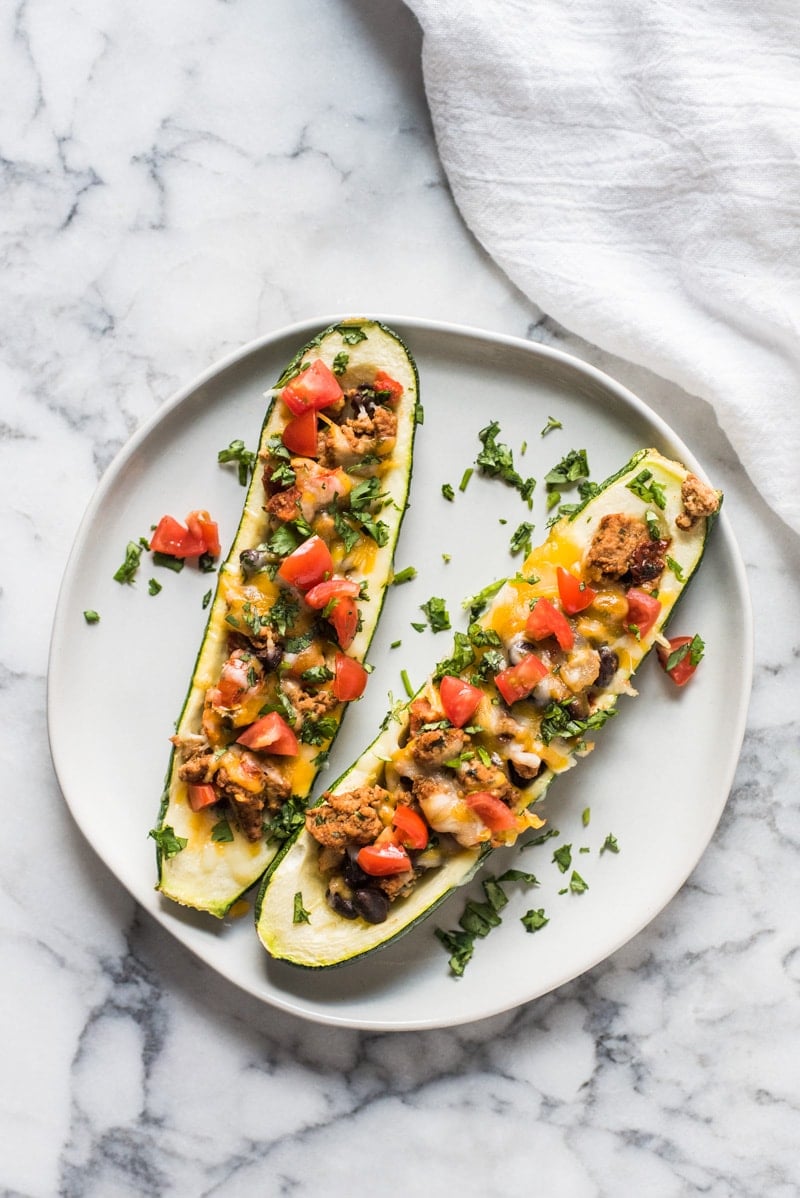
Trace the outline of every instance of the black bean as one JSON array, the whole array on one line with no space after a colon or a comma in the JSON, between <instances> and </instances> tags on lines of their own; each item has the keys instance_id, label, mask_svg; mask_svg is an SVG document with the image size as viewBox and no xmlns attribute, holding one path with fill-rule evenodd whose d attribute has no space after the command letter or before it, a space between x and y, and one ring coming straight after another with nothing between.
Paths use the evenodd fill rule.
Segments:
<instances>
[{"instance_id":1,"label":"black bean","mask_svg":"<svg viewBox=\"0 0 800 1198\"><path fill-rule=\"evenodd\" d=\"M362 870L354 856L348 854L345 858L343 874L345 881L350 888L354 890L362 888L369 883L369 876Z\"/></svg>"},{"instance_id":2,"label":"black bean","mask_svg":"<svg viewBox=\"0 0 800 1198\"><path fill-rule=\"evenodd\" d=\"M270 561L270 555L266 550L252 549L246 549L240 553L240 566L245 579L266 568Z\"/></svg>"},{"instance_id":3,"label":"black bean","mask_svg":"<svg viewBox=\"0 0 800 1198\"><path fill-rule=\"evenodd\" d=\"M603 689L608 686L617 671L619 664L619 660L617 654L606 645L601 645L598 650L600 661L600 668L599 673L593 685L595 689Z\"/></svg>"},{"instance_id":4,"label":"black bean","mask_svg":"<svg viewBox=\"0 0 800 1198\"><path fill-rule=\"evenodd\" d=\"M370 887L364 887L355 891L353 898L354 905L358 913L369 923L378 924L386 920L390 905L388 897L383 891Z\"/></svg>"},{"instance_id":5,"label":"black bean","mask_svg":"<svg viewBox=\"0 0 800 1198\"><path fill-rule=\"evenodd\" d=\"M329 890L326 896L329 906L336 912L345 918L350 919L355 919L358 914L353 900L345 898L337 892Z\"/></svg>"}]
</instances>

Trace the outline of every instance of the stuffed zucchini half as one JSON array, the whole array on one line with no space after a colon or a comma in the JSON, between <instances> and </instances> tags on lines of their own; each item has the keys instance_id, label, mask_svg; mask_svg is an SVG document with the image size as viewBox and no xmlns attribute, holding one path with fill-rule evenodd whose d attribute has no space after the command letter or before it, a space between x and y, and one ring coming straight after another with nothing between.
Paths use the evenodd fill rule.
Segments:
<instances>
[{"instance_id":1,"label":"stuffed zucchini half","mask_svg":"<svg viewBox=\"0 0 800 1198\"><path fill-rule=\"evenodd\" d=\"M479 595L468 632L456 634L454 650L401 712L390 714L379 737L306 815L304 831L285 846L258 898L257 916L260 939L273 957L309 968L342 964L390 942L424 918L456 887L468 881L492 849L513 843L522 832L542 825L533 808L555 776L569 769L592 747L587 738L613 714L619 694L635 694L629 679L654 644L664 642L663 628L702 558L708 530L722 496L683 467L652 450L642 450L576 511L559 519L516 577Z\"/></svg>"},{"instance_id":2,"label":"stuffed zucchini half","mask_svg":"<svg viewBox=\"0 0 800 1198\"><path fill-rule=\"evenodd\" d=\"M159 889L168 899L220 916L262 875L286 836L296 828L317 773L336 734L347 702L362 695L368 677L363 662L382 606L409 487L418 393L416 367L406 347L390 329L372 321L352 320L323 331L298 353L269 394L270 402L260 439L258 465L248 488L243 514L229 555L222 566L205 633L178 725L157 830Z\"/></svg>"}]
</instances>

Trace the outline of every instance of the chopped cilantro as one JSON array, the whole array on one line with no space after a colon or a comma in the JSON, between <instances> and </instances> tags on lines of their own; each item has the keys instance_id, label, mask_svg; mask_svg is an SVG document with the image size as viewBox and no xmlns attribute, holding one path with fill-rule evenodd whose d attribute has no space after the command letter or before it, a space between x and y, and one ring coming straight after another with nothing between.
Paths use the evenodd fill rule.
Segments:
<instances>
[{"instance_id":1,"label":"chopped cilantro","mask_svg":"<svg viewBox=\"0 0 800 1198\"><path fill-rule=\"evenodd\" d=\"M349 360L349 354L344 351L340 351L335 356L333 361L332 370L333 374L337 376L341 375L346 371Z\"/></svg>"},{"instance_id":2,"label":"chopped cilantro","mask_svg":"<svg viewBox=\"0 0 800 1198\"><path fill-rule=\"evenodd\" d=\"M299 613L299 603L292 598L288 593L283 592L278 597L269 612L266 618L268 625L280 635L285 636L290 628L294 623Z\"/></svg>"},{"instance_id":3,"label":"chopped cilantro","mask_svg":"<svg viewBox=\"0 0 800 1198\"><path fill-rule=\"evenodd\" d=\"M454 490L451 484L446 483L441 485L441 492L444 498L452 502L454 499Z\"/></svg>"},{"instance_id":4,"label":"chopped cilantro","mask_svg":"<svg viewBox=\"0 0 800 1198\"><path fill-rule=\"evenodd\" d=\"M340 335L343 341L347 345L354 346L367 339L367 335L361 326L355 325L337 325L336 330Z\"/></svg>"},{"instance_id":5,"label":"chopped cilantro","mask_svg":"<svg viewBox=\"0 0 800 1198\"><path fill-rule=\"evenodd\" d=\"M585 828L589 825L591 816L591 811L589 807L586 807L582 813L582 824Z\"/></svg>"},{"instance_id":6,"label":"chopped cilantro","mask_svg":"<svg viewBox=\"0 0 800 1198\"><path fill-rule=\"evenodd\" d=\"M334 527L338 536L342 539L344 549L348 555L360 538L360 533L340 512L334 511L333 517Z\"/></svg>"},{"instance_id":7,"label":"chopped cilantro","mask_svg":"<svg viewBox=\"0 0 800 1198\"><path fill-rule=\"evenodd\" d=\"M501 875L498 880L500 883L512 881L518 881L533 886L538 886L538 880L534 874L528 871L525 871L514 868L510 868Z\"/></svg>"},{"instance_id":8,"label":"chopped cilantro","mask_svg":"<svg viewBox=\"0 0 800 1198\"><path fill-rule=\"evenodd\" d=\"M402 585L402 584L412 580L417 576L417 571L415 567L409 566L394 574L392 578L392 585Z\"/></svg>"},{"instance_id":9,"label":"chopped cilantro","mask_svg":"<svg viewBox=\"0 0 800 1198\"><path fill-rule=\"evenodd\" d=\"M407 671L404 668L401 672L401 680L408 697L412 698L415 693L409 678Z\"/></svg>"},{"instance_id":10,"label":"chopped cilantro","mask_svg":"<svg viewBox=\"0 0 800 1198\"><path fill-rule=\"evenodd\" d=\"M498 422L494 421L479 432L478 436L483 446L476 459L476 463L482 473L493 478L498 478L518 490L525 501L531 506L531 498L535 484L534 478L523 479L514 467L512 450L496 439L501 427Z\"/></svg>"},{"instance_id":11,"label":"chopped cilantro","mask_svg":"<svg viewBox=\"0 0 800 1198\"><path fill-rule=\"evenodd\" d=\"M202 601L202 607L205 611L211 601L212 597L212 590L208 590L204 595Z\"/></svg>"},{"instance_id":12,"label":"chopped cilantro","mask_svg":"<svg viewBox=\"0 0 800 1198\"><path fill-rule=\"evenodd\" d=\"M162 589L162 584L152 577L148 582L148 593L152 596L157 595Z\"/></svg>"},{"instance_id":13,"label":"chopped cilantro","mask_svg":"<svg viewBox=\"0 0 800 1198\"><path fill-rule=\"evenodd\" d=\"M678 647L668 656L665 667L668 672L674 669L688 654L691 666L696 667L703 658L705 648L705 644L699 635L695 635L692 640Z\"/></svg>"},{"instance_id":14,"label":"chopped cilantro","mask_svg":"<svg viewBox=\"0 0 800 1198\"><path fill-rule=\"evenodd\" d=\"M459 484L459 492L465 492L473 473L473 469L469 467L465 469Z\"/></svg>"},{"instance_id":15,"label":"chopped cilantro","mask_svg":"<svg viewBox=\"0 0 800 1198\"><path fill-rule=\"evenodd\" d=\"M494 597L505 584L508 579L502 578L488 585L478 592L463 601L462 607L469 612L470 623L474 623L487 606L490 599Z\"/></svg>"},{"instance_id":16,"label":"chopped cilantro","mask_svg":"<svg viewBox=\"0 0 800 1198\"><path fill-rule=\"evenodd\" d=\"M414 423L417 425L424 425L424 408L418 401L414 408Z\"/></svg>"},{"instance_id":17,"label":"chopped cilantro","mask_svg":"<svg viewBox=\"0 0 800 1198\"><path fill-rule=\"evenodd\" d=\"M600 849L600 855L607 850L616 854L620 851L617 839L613 834L609 833Z\"/></svg>"},{"instance_id":18,"label":"chopped cilantro","mask_svg":"<svg viewBox=\"0 0 800 1198\"><path fill-rule=\"evenodd\" d=\"M218 843L228 843L234 841L234 835L228 820L224 817L214 824L211 830L211 841Z\"/></svg>"},{"instance_id":19,"label":"chopped cilantro","mask_svg":"<svg viewBox=\"0 0 800 1198\"><path fill-rule=\"evenodd\" d=\"M458 977L462 976L466 967L473 955L474 949L474 938L466 932L460 931L446 931L437 927L435 934L447 951L451 954L449 960L449 967L452 974Z\"/></svg>"},{"instance_id":20,"label":"chopped cilantro","mask_svg":"<svg viewBox=\"0 0 800 1198\"><path fill-rule=\"evenodd\" d=\"M183 570L185 563L185 559L158 552L153 553L153 565L169 569L177 573Z\"/></svg>"},{"instance_id":21,"label":"chopped cilantro","mask_svg":"<svg viewBox=\"0 0 800 1198\"><path fill-rule=\"evenodd\" d=\"M305 682L317 684L332 680L334 677L334 672L324 665L318 665L305 670L301 673L301 679Z\"/></svg>"},{"instance_id":22,"label":"chopped cilantro","mask_svg":"<svg viewBox=\"0 0 800 1198\"><path fill-rule=\"evenodd\" d=\"M265 834L268 840L282 843L291 837L305 822L305 802L300 796L292 795L286 802L282 804L278 811L264 828Z\"/></svg>"},{"instance_id":23,"label":"chopped cilantro","mask_svg":"<svg viewBox=\"0 0 800 1198\"><path fill-rule=\"evenodd\" d=\"M215 571L216 567L216 562L214 556L209 553L202 553L198 559L198 567L201 573L210 573Z\"/></svg>"},{"instance_id":24,"label":"chopped cilantro","mask_svg":"<svg viewBox=\"0 0 800 1198\"><path fill-rule=\"evenodd\" d=\"M353 511L362 511L377 501L386 498L380 491L381 481L376 477L371 477L358 484L350 493L350 506Z\"/></svg>"},{"instance_id":25,"label":"chopped cilantro","mask_svg":"<svg viewBox=\"0 0 800 1198\"><path fill-rule=\"evenodd\" d=\"M468 637L464 632L456 631L454 637L453 656L438 663L434 675L434 680L439 680L446 674L458 675L464 670L473 664L475 660L475 653Z\"/></svg>"},{"instance_id":26,"label":"chopped cilantro","mask_svg":"<svg viewBox=\"0 0 800 1198\"><path fill-rule=\"evenodd\" d=\"M188 843L188 839L176 835L173 828L168 824L158 828L151 829L148 834L156 843L159 852L166 860L175 856L185 848Z\"/></svg>"},{"instance_id":27,"label":"chopped cilantro","mask_svg":"<svg viewBox=\"0 0 800 1198\"><path fill-rule=\"evenodd\" d=\"M295 893L293 903L293 924L306 923L310 923L310 914L308 910L304 908L302 896L302 892L299 891Z\"/></svg>"},{"instance_id":28,"label":"chopped cilantro","mask_svg":"<svg viewBox=\"0 0 800 1198\"><path fill-rule=\"evenodd\" d=\"M290 525L282 524L275 531L266 543L267 552L278 557L285 557L292 553L298 546L299 542L298 537Z\"/></svg>"},{"instance_id":29,"label":"chopped cilantro","mask_svg":"<svg viewBox=\"0 0 800 1198\"><path fill-rule=\"evenodd\" d=\"M571 450L545 477L545 482L548 488L555 487L565 487L575 483L589 475L589 468L586 450Z\"/></svg>"},{"instance_id":30,"label":"chopped cilantro","mask_svg":"<svg viewBox=\"0 0 800 1198\"><path fill-rule=\"evenodd\" d=\"M468 627L467 634L472 645L477 648L490 646L497 647L501 645L501 639L498 633L492 629L485 629L478 623L473 621Z\"/></svg>"},{"instance_id":31,"label":"chopped cilantro","mask_svg":"<svg viewBox=\"0 0 800 1198\"><path fill-rule=\"evenodd\" d=\"M538 931L549 922L549 918L545 916L544 908L536 910L532 908L521 917L521 921L528 932L532 933Z\"/></svg>"},{"instance_id":32,"label":"chopped cilantro","mask_svg":"<svg viewBox=\"0 0 800 1198\"><path fill-rule=\"evenodd\" d=\"M563 428L563 423L549 415L547 421L547 422L540 432L540 436L543 437L553 430Z\"/></svg>"},{"instance_id":33,"label":"chopped cilantro","mask_svg":"<svg viewBox=\"0 0 800 1198\"><path fill-rule=\"evenodd\" d=\"M664 487L653 479L652 471L645 469L638 474L626 487L645 502L653 504L663 511L666 503Z\"/></svg>"},{"instance_id":34,"label":"chopped cilantro","mask_svg":"<svg viewBox=\"0 0 800 1198\"><path fill-rule=\"evenodd\" d=\"M426 631L427 627L426 623L416 622L411 622L411 627L416 631L420 633Z\"/></svg>"},{"instance_id":35,"label":"chopped cilantro","mask_svg":"<svg viewBox=\"0 0 800 1198\"><path fill-rule=\"evenodd\" d=\"M649 510L645 513L645 522L647 526L649 535L652 541L658 541L661 537L661 527L658 518L653 511Z\"/></svg>"},{"instance_id":36,"label":"chopped cilantro","mask_svg":"<svg viewBox=\"0 0 800 1198\"><path fill-rule=\"evenodd\" d=\"M668 555L666 558L666 563L668 567L673 574L677 581L681 582L685 581L685 577L683 569L675 559Z\"/></svg>"},{"instance_id":37,"label":"chopped cilantro","mask_svg":"<svg viewBox=\"0 0 800 1198\"><path fill-rule=\"evenodd\" d=\"M589 889L589 886L576 870L573 870L571 874L569 885L569 890L573 893L579 894L584 892Z\"/></svg>"},{"instance_id":38,"label":"chopped cilantro","mask_svg":"<svg viewBox=\"0 0 800 1198\"><path fill-rule=\"evenodd\" d=\"M446 608L445 599L438 597L432 597L420 606L428 619L431 630L435 633L441 631L449 630L451 627L450 618Z\"/></svg>"},{"instance_id":39,"label":"chopped cilantro","mask_svg":"<svg viewBox=\"0 0 800 1198\"><path fill-rule=\"evenodd\" d=\"M255 452L247 450L242 440L238 439L231 442L227 448L219 451L217 457L220 464L236 463L238 468L238 482L245 487L257 461L257 456Z\"/></svg>"},{"instance_id":40,"label":"chopped cilantro","mask_svg":"<svg viewBox=\"0 0 800 1198\"><path fill-rule=\"evenodd\" d=\"M322 745L326 740L330 740L336 733L338 726L338 720L333 716L323 716L316 720L305 718L300 733L300 740L304 743L316 745Z\"/></svg>"},{"instance_id":41,"label":"chopped cilantro","mask_svg":"<svg viewBox=\"0 0 800 1198\"><path fill-rule=\"evenodd\" d=\"M550 839L559 836L560 832L556 829L550 828L544 832L526 841L520 843L520 849L525 849L531 847L538 847Z\"/></svg>"},{"instance_id":42,"label":"chopped cilantro","mask_svg":"<svg viewBox=\"0 0 800 1198\"><path fill-rule=\"evenodd\" d=\"M390 649L394 649L401 646L401 640L394 640L390 645Z\"/></svg>"},{"instance_id":43,"label":"chopped cilantro","mask_svg":"<svg viewBox=\"0 0 800 1198\"><path fill-rule=\"evenodd\" d=\"M570 866L572 861L571 848L571 844L564 844L554 851L552 860L558 867L561 873L565 873Z\"/></svg>"},{"instance_id":44,"label":"chopped cilantro","mask_svg":"<svg viewBox=\"0 0 800 1198\"><path fill-rule=\"evenodd\" d=\"M122 584L132 584L136 573L139 567L143 550L141 544L132 541L127 544L124 562L113 575L114 580Z\"/></svg>"},{"instance_id":45,"label":"chopped cilantro","mask_svg":"<svg viewBox=\"0 0 800 1198\"><path fill-rule=\"evenodd\" d=\"M83 611L83 616L87 624L97 624L100 620L100 616L98 612L94 610L89 609Z\"/></svg>"},{"instance_id":46,"label":"chopped cilantro","mask_svg":"<svg viewBox=\"0 0 800 1198\"><path fill-rule=\"evenodd\" d=\"M513 556L522 551L526 558L531 552L532 547L531 536L534 526L526 521L522 521L512 536L510 543L510 550Z\"/></svg>"},{"instance_id":47,"label":"chopped cilantro","mask_svg":"<svg viewBox=\"0 0 800 1198\"><path fill-rule=\"evenodd\" d=\"M561 704L554 701L545 708L540 727L540 734L545 744L549 744L555 737L571 738L580 736L585 732L599 729L616 714L615 709L598 709L585 719L574 719L570 714L568 704Z\"/></svg>"}]
</instances>

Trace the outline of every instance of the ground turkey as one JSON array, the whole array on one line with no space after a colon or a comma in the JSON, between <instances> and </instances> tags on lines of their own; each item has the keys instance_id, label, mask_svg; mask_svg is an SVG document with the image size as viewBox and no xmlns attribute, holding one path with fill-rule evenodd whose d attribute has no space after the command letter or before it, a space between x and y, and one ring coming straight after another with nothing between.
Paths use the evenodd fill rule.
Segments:
<instances>
[{"instance_id":1,"label":"ground turkey","mask_svg":"<svg viewBox=\"0 0 800 1198\"><path fill-rule=\"evenodd\" d=\"M252 753L231 748L219 760L219 765L214 776L215 786L221 796L229 801L231 809L244 835L251 841L259 840L263 833L263 811L275 812L289 796L291 789L289 782L273 764L258 758Z\"/></svg>"},{"instance_id":2,"label":"ground turkey","mask_svg":"<svg viewBox=\"0 0 800 1198\"><path fill-rule=\"evenodd\" d=\"M382 788L365 786L343 794L325 793L323 803L306 812L306 829L322 845L336 847L346 844L366 845L373 843L384 827L375 809L389 798L389 793Z\"/></svg>"},{"instance_id":3,"label":"ground turkey","mask_svg":"<svg viewBox=\"0 0 800 1198\"><path fill-rule=\"evenodd\" d=\"M681 496L684 510L676 519L676 525L683 530L688 530L699 520L712 514L719 509L719 497L716 491L692 474L689 474L681 485Z\"/></svg>"},{"instance_id":4,"label":"ground turkey","mask_svg":"<svg viewBox=\"0 0 800 1198\"><path fill-rule=\"evenodd\" d=\"M586 558L585 571L590 580L618 579L629 572L638 548L650 542L650 534L645 522L620 512L604 515L595 533Z\"/></svg>"}]
</instances>

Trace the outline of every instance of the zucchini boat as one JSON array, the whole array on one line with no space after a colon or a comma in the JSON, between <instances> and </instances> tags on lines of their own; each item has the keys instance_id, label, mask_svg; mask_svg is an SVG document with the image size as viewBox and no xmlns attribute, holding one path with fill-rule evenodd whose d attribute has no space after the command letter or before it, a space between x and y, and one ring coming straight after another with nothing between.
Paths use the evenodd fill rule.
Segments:
<instances>
[{"instance_id":1,"label":"zucchini boat","mask_svg":"<svg viewBox=\"0 0 800 1198\"><path fill-rule=\"evenodd\" d=\"M297 354L273 388L259 443L259 469L253 474L232 548L221 568L208 622L176 733L157 827L158 889L171 900L221 917L264 872L287 834L296 827L318 771L337 732L347 702L361 695L368 676L362 664L382 607L410 482L418 387L416 368L407 348L391 330L370 320L350 320L322 331Z\"/></svg>"},{"instance_id":2,"label":"zucchini boat","mask_svg":"<svg viewBox=\"0 0 800 1198\"><path fill-rule=\"evenodd\" d=\"M520 574L483 593L467 633L456 633L453 656L441 664L403 711L389 715L382 731L358 761L306 813L304 830L286 845L260 891L257 907L258 934L271 956L305 967L324 967L348 962L395 939L431 913L456 887L466 883L493 848L512 844L523 831L543 825L533 809L552 781L593 747L586 738L613 714L619 694L635 694L629 679L654 643L664 643L663 628L701 560L709 527L722 497L679 464L652 450L642 450L577 509L554 524L545 543L530 554Z\"/></svg>"}]
</instances>

